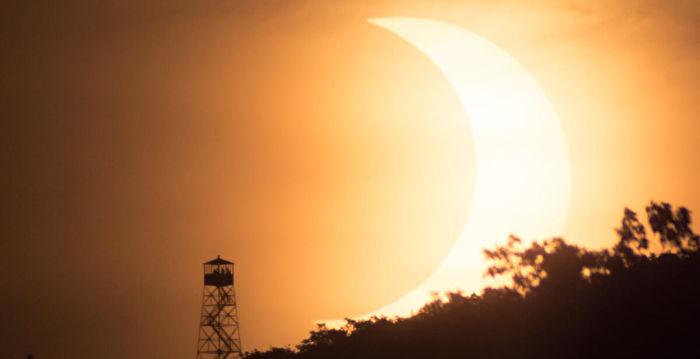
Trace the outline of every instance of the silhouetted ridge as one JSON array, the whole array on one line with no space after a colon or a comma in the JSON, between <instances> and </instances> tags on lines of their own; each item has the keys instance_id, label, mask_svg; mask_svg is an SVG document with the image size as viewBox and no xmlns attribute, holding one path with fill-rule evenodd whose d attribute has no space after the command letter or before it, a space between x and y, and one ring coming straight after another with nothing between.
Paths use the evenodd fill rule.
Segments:
<instances>
[{"instance_id":1,"label":"silhouetted ridge","mask_svg":"<svg viewBox=\"0 0 700 359\"><path fill-rule=\"evenodd\" d=\"M511 236L506 245L483 251L492 264L486 273L491 276L506 276L512 279L511 286L484 289L481 295L466 296L460 293L448 293L429 302L414 317L391 319L384 317L358 321L347 319L343 329L330 329L322 324L294 349L274 348L264 352L256 351L246 354L249 359L317 358L647 358L700 357L700 280L700 237L692 232L690 212L682 207L674 210L669 204L651 202L646 209L649 226L645 227L632 210L626 209L620 227L616 230L620 240L613 248L595 251L569 244L559 238L533 243L524 249L518 237Z\"/></svg>"}]
</instances>

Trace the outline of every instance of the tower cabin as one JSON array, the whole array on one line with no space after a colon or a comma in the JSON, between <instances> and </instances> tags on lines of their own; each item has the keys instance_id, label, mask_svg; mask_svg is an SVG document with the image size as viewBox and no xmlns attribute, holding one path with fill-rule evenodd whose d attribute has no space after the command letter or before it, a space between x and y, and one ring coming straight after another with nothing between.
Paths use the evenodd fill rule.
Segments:
<instances>
[{"instance_id":1,"label":"tower cabin","mask_svg":"<svg viewBox=\"0 0 700 359\"><path fill-rule=\"evenodd\" d=\"M233 263L223 259L218 256L213 260L204 263L204 284L207 286L213 286L220 287L233 285Z\"/></svg>"}]
</instances>

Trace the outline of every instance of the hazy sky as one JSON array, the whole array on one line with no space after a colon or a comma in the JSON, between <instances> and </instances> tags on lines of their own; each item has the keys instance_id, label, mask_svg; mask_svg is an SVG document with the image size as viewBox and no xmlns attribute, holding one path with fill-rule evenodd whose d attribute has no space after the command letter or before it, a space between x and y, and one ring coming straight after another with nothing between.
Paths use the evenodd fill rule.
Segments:
<instances>
[{"instance_id":1,"label":"hazy sky","mask_svg":"<svg viewBox=\"0 0 700 359\"><path fill-rule=\"evenodd\" d=\"M572 198L565 238L594 248L611 244L624 206L640 211L650 199L663 200L700 212L700 6L697 1L237 1L209 0L58 2L28 0L5 2L0 10L2 145L3 234L0 243L0 349L8 359L34 353L36 358L192 358L195 354L202 285L202 263L218 255L235 262L243 349L296 343L312 327L314 319L361 315L390 303L422 282L446 255L468 217L473 190L473 148L467 118L445 78L427 58L403 40L365 21L367 17L405 16L429 18L459 25L495 42L519 60L539 81L563 123L572 162Z\"/></svg>"}]
</instances>

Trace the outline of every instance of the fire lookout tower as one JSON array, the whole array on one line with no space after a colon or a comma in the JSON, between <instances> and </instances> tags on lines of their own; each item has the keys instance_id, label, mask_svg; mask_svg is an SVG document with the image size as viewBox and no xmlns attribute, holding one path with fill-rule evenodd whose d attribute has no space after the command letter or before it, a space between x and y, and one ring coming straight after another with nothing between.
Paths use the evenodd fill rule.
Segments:
<instances>
[{"instance_id":1,"label":"fire lookout tower","mask_svg":"<svg viewBox=\"0 0 700 359\"><path fill-rule=\"evenodd\" d=\"M216 259L204 263L204 285L197 351L197 359L227 359L242 358L242 353L236 299L234 289L234 263L221 259L219 255Z\"/></svg>"}]
</instances>

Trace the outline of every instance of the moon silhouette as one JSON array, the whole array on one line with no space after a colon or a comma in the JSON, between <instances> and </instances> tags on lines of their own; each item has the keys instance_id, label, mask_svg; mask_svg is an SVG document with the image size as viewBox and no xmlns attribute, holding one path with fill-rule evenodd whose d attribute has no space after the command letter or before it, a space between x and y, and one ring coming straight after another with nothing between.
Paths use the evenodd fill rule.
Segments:
<instances>
[{"instance_id":1,"label":"moon silhouette","mask_svg":"<svg viewBox=\"0 0 700 359\"><path fill-rule=\"evenodd\" d=\"M527 240L560 235L565 223L570 199L570 163L567 144L561 124L545 94L531 74L509 54L491 42L463 28L431 20L399 17L367 19L372 23L394 33L410 43L432 60L452 86L463 106L469 120L475 148L475 187L471 211L461 234L444 260L427 280L398 300L364 316L377 315L398 316L410 314L431 298L431 293L458 289L470 291L479 289L486 283L482 274L487 267L481 251L503 241L512 233Z\"/></svg>"}]
</instances>

